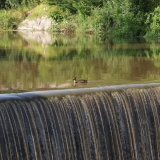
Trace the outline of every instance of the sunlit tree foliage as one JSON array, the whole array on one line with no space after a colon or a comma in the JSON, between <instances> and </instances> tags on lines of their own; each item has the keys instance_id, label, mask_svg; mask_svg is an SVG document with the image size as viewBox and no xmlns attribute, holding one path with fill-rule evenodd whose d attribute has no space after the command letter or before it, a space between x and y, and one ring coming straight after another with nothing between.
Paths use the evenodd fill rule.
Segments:
<instances>
[{"instance_id":1,"label":"sunlit tree foliage","mask_svg":"<svg viewBox=\"0 0 160 160\"><path fill-rule=\"evenodd\" d=\"M42 2L46 2L50 5L58 5L63 10L60 16L58 12L58 17L64 17L63 13L64 14L66 10L73 15L77 15L76 23L79 22L79 24L84 26L88 29L92 28L92 29L97 31L101 34L103 32L114 34L117 36L119 35L126 36L142 36L146 34L149 30L153 30L153 27L158 32L160 27L153 24L158 23L159 18L159 14L155 13L155 9L160 5L160 0L0 0L0 9L9 9L24 6L28 6L34 4L38 4ZM54 20L57 19L57 13L52 13L51 16ZM62 22L64 18L60 18L60 21L57 20L58 23ZM156 18L156 22L152 17L152 13Z\"/></svg>"}]
</instances>

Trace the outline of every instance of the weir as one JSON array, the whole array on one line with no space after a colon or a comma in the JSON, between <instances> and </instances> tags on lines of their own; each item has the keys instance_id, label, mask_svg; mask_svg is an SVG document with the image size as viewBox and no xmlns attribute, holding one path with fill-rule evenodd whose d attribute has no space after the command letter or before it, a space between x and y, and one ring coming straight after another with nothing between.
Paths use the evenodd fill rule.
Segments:
<instances>
[{"instance_id":1,"label":"weir","mask_svg":"<svg viewBox=\"0 0 160 160\"><path fill-rule=\"evenodd\" d=\"M157 84L147 85L147 89L142 85L138 85L134 88L132 85L127 88L123 86L86 89L76 89L56 91L51 91L33 92L14 94L4 94L0 95L0 159L3 160L148 160L156 160L160 159L160 88ZM136 88L141 86L143 88Z\"/></svg>"}]
</instances>

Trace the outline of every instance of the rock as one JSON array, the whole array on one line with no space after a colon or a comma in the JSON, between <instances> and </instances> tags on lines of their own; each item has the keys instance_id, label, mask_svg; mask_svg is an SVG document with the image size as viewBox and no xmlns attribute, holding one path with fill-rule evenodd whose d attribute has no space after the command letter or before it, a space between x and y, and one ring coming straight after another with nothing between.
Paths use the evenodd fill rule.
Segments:
<instances>
[{"instance_id":1,"label":"rock","mask_svg":"<svg viewBox=\"0 0 160 160\"><path fill-rule=\"evenodd\" d=\"M26 19L22 22L20 24L18 28L18 30L44 30L42 31L50 30L53 22L51 18L49 18L46 16L42 16L41 18L37 18L33 20Z\"/></svg>"}]
</instances>

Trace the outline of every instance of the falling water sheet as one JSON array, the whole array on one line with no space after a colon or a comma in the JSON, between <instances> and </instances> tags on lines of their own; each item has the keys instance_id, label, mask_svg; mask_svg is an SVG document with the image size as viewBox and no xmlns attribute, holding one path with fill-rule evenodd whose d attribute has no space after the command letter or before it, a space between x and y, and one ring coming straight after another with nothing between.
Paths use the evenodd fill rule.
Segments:
<instances>
[{"instance_id":1,"label":"falling water sheet","mask_svg":"<svg viewBox=\"0 0 160 160\"><path fill-rule=\"evenodd\" d=\"M160 159L160 146L159 142L160 138L160 119L159 115L160 111L160 89L159 84L142 85L138 84L136 85L109 87L109 86L97 88L88 88L85 92L81 89L67 90L68 92L62 93L66 90L54 91L32 92L13 94L6 94L2 95L0 105L0 159L5 160L56 160L104 160L108 159L113 160L155 160ZM63 98L59 98L58 95L64 95ZM108 93L109 90L114 92ZM74 96L80 94L82 96Z\"/></svg>"}]
</instances>

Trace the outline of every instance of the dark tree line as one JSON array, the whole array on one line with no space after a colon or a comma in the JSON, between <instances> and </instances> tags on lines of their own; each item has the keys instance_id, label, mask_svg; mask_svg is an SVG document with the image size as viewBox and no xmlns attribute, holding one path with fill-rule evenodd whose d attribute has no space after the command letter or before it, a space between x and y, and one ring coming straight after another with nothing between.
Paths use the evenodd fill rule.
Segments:
<instances>
[{"instance_id":1,"label":"dark tree line","mask_svg":"<svg viewBox=\"0 0 160 160\"><path fill-rule=\"evenodd\" d=\"M0 0L0 8L3 9L9 9L18 7L24 5L29 5L35 3L39 3L42 1L40 0Z\"/></svg>"}]
</instances>

